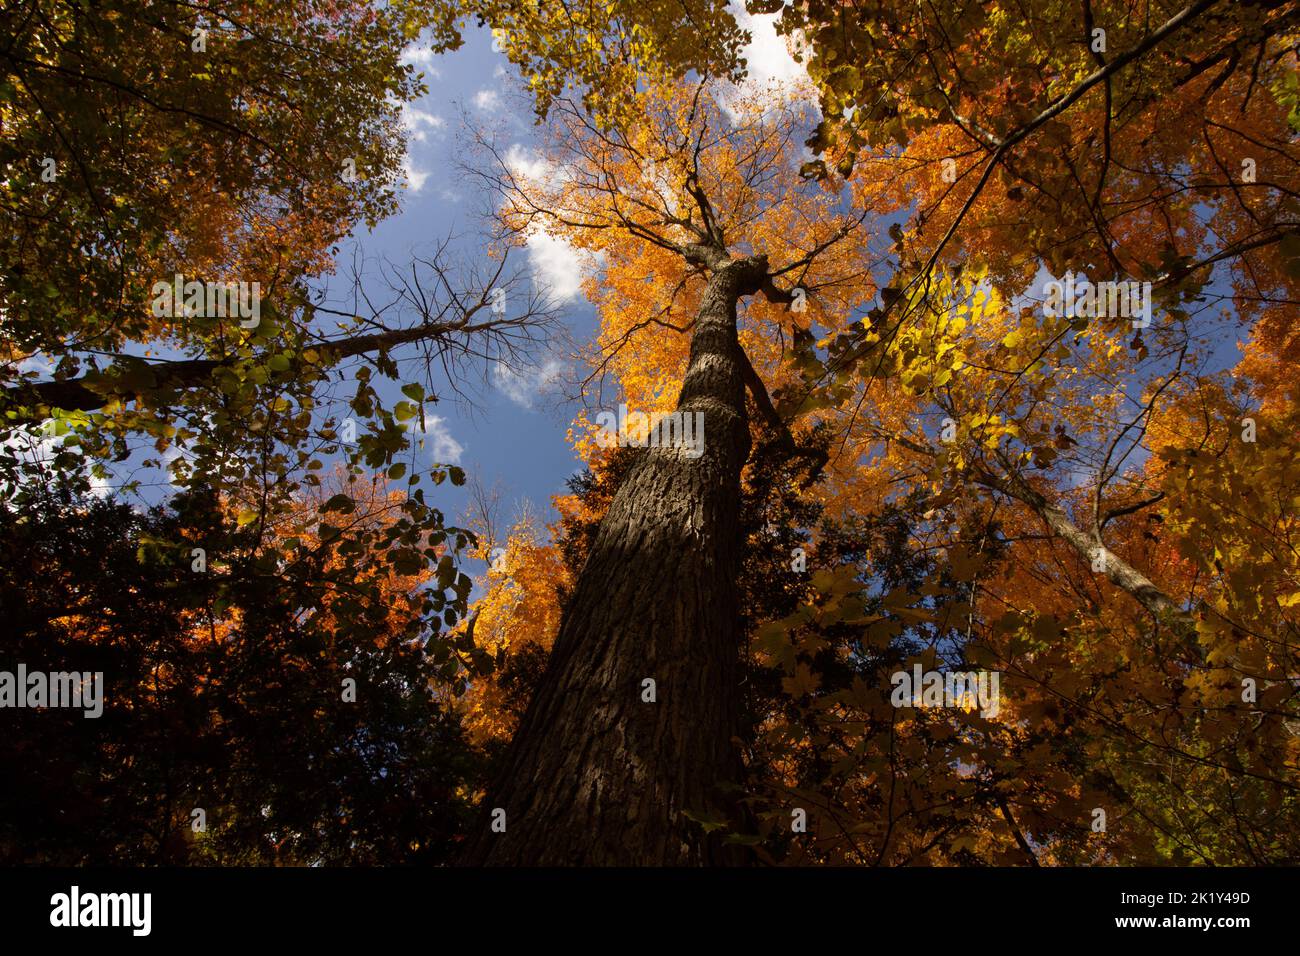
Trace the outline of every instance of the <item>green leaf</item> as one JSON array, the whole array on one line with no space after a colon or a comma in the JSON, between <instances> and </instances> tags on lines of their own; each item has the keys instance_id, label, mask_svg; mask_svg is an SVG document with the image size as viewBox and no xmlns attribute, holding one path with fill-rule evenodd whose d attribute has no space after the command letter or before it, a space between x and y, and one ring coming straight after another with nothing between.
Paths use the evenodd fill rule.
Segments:
<instances>
[{"instance_id":1,"label":"green leaf","mask_svg":"<svg viewBox=\"0 0 1300 956\"><path fill-rule=\"evenodd\" d=\"M683 810L683 816L699 825L708 833L725 828L728 824L727 818L710 813L698 811Z\"/></svg>"},{"instance_id":2,"label":"green leaf","mask_svg":"<svg viewBox=\"0 0 1300 956\"><path fill-rule=\"evenodd\" d=\"M333 496L322 505L320 511L325 512L336 511L345 514L352 513L355 509L355 503L351 497L345 494L340 493Z\"/></svg>"},{"instance_id":3,"label":"green leaf","mask_svg":"<svg viewBox=\"0 0 1300 956\"><path fill-rule=\"evenodd\" d=\"M419 552L412 549L397 549L392 554L392 561L395 571L400 574L411 576L419 574L425 569L425 563L423 557Z\"/></svg>"},{"instance_id":4,"label":"green leaf","mask_svg":"<svg viewBox=\"0 0 1300 956\"><path fill-rule=\"evenodd\" d=\"M439 588L445 590L451 586L455 577L456 571L452 560L449 555L444 555L440 560L437 567L437 583Z\"/></svg>"}]
</instances>

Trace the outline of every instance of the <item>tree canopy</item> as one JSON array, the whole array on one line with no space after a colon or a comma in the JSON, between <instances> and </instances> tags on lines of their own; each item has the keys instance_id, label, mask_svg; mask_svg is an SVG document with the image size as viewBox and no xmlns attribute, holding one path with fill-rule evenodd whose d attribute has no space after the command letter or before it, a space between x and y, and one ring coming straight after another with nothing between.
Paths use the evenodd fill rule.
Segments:
<instances>
[{"instance_id":1,"label":"tree canopy","mask_svg":"<svg viewBox=\"0 0 1300 956\"><path fill-rule=\"evenodd\" d=\"M9 795L8 817L37 814L36 838L0 829L0 853L23 860L905 865L1272 864L1300 858L1300 608L1295 321L1300 267L1300 11L1279 2L893 3L710 3L248 2L224 7L30 0L0 13L3 419L4 609L17 625L5 659L103 662L125 687L103 732L77 735L59 715L29 712L5 759L76 737L62 764L85 788L60 800L36 785ZM441 363L453 388L463 359L517 363L554 328L555 305L539 292L505 316L494 293L520 288L519 253L539 234L583 253L596 331L574 354L578 407L568 437L582 469L546 516L472 514L450 524L432 489L467 477L451 464L417 468L409 453ZM423 90L400 53L415 38L450 52L474 23L491 29L539 124L527 158L490 128L471 128L465 166L492 199L490 238L476 267L456 268L449 245L386 275L392 307L340 307L317 294L352 228L395 212L403 148L400 108ZM144 514L87 497L84 470L179 448L176 498ZM746 23L770 15L807 77L788 84L745 81ZM259 289L260 313L212 309L187 281ZM58 831L70 815L96 836L80 858ZM698 446L668 439L664 423L697 422ZM397 353L424 360L419 382L399 373ZM206 837L186 822L199 805L210 808ZM937 673L935 701L912 682ZM488 562L475 588L467 560Z\"/></svg>"}]
</instances>

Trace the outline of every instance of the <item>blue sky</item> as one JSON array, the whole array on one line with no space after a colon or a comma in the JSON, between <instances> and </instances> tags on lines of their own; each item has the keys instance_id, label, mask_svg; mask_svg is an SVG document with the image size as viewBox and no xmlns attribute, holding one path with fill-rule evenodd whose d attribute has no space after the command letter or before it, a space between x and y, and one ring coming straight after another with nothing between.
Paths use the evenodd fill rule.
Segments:
<instances>
[{"instance_id":1,"label":"blue sky","mask_svg":"<svg viewBox=\"0 0 1300 956\"><path fill-rule=\"evenodd\" d=\"M388 407L402 399L400 384L419 380L443 399L426 409L424 442L407 461L409 470L426 470L435 463L459 465L488 489L498 491L502 510L497 520L508 523L528 504L531 514L544 520L552 519L551 497L566 492L565 481L582 467L565 438L579 405L564 375L574 349L589 339L595 328L595 314L580 292L581 257L561 241L539 234L514 256L538 289L546 289L564 327L527 368L478 365L457 378L459 396L438 370L426 381L418 349L410 346L395 351L403 381L374 383ZM537 161L530 151L538 136L531 104L513 67L493 47L490 32L467 25L461 50L436 56L419 40L405 52L404 60L423 74L428 93L402 109L407 136L406 185L400 194L400 210L371 230L361 226L340 246L338 274L322 281L334 306L342 301L358 262L364 290L382 300L387 289L381 267L401 268L449 237L455 237L447 251L450 265L488 271L493 264L484 251L489 241L491 198L463 166L469 128L489 128L511 163ZM144 463L151 456L165 464L183 453L173 447L160 456L145 442L124 462L108 466L109 478L91 480L97 494L120 492L138 505L162 502L174 488L166 475ZM803 74L771 27L775 17L752 18L741 9L734 12L755 37L746 51L751 84L791 80ZM443 510L450 525L462 522L469 499L468 490L444 484L433 491L429 501ZM21 367L48 375L52 369L43 355L33 355ZM53 447L54 439L35 441L31 453L43 459ZM153 359L177 357L149 342ZM619 398L606 389L601 404L616 404ZM350 379L355 360L339 369ZM345 406L334 406L330 414L346 415ZM129 482L138 482L138 490L120 490ZM145 355L140 344L125 351Z\"/></svg>"},{"instance_id":2,"label":"blue sky","mask_svg":"<svg viewBox=\"0 0 1300 956\"><path fill-rule=\"evenodd\" d=\"M488 30L468 28L461 50L436 56L418 42L406 51L405 60L423 73L430 92L403 111L408 134L407 181L401 211L372 230L359 230L353 237L364 256L402 263L448 234L457 236L454 254L460 261L488 263L482 253L490 227L483 217L491 198L460 170L467 123L493 128L502 147L525 160L537 136L530 101L522 95L519 79L503 55L494 51ZM499 487L507 522L527 500L535 516L552 518L551 495L565 492L564 481L582 467L566 441L566 432L580 405L560 384L568 357L557 343L553 351L541 353L534 368L517 372L499 368L477 372L465 383L467 398L458 401L443 387L436 390L447 399L431 407L424 449L417 452L416 464L459 463L487 488ZM595 328L594 311L578 289L583 261L560 241L540 235L530 240L520 259L540 288L547 288L574 343L588 339ZM748 50L752 83L790 79L800 71L771 27L772 18L742 18L756 38ZM460 518L467 502L466 492L441 486L435 500L452 522ZM399 399L397 383L379 389L386 399Z\"/></svg>"},{"instance_id":3,"label":"blue sky","mask_svg":"<svg viewBox=\"0 0 1300 956\"><path fill-rule=\"evenodd\" d=\"M405 57L423 75L430 92L404 110L408 134L407 185L401 196L402 210L371 231L361 229L353 236L364 255L402 264L448 235L457 237L450 254L455 261L489 267L484 251L490 227L484 215L491 198L458 168L467 123L496 127L510 143L525 150L537 135L530 110L518 93L518 81L503 55L493 51L489 32L471 29L461 50L436 56L417 43ZM459 399L434 376L435 389L444 400L429 408L424 449L417 452L417 461L461 464L486 487L500 487L507 520L525 498L544 513L579 465L564 437L577 403L564 400L554 382L562 354L541 352L532 369L476 368L460 382L467 395ZM595 316L578 291L580 259L558 243L542 241L525 251L520 261L561 308L561 321L579 337L590 335ZM453 522L465 507L465 492L441 486L435 498ZM397 384L380 392L396 401Z\"/></svg>"}]
</instances>

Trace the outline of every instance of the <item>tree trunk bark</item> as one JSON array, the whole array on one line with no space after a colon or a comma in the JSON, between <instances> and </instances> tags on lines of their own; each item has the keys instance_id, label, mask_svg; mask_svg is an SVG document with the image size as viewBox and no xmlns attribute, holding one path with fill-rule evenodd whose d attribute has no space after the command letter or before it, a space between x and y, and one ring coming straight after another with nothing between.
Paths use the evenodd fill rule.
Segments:
<instances>
[{"instance_id":1,"label":"tree trunk bark","mask_svg":"<svg viewBox=\"0 0 1300 956\"><path fill-rule=\"evenodd\" d=\"M685 814L726 815L740 777L740 718L738 598L740 473L750 448L735 308L740 295L753 293L766 267L761 260L735 260L722 266L710 277L692 335L689 365L677 405L678 412L704 414L703 454L692 460L681 447L648 447L632 466L601 525L564 616L546 672L512 742L504 770L485 804L484 824L467 849L466 863L496 865L699 865L739 860ZM497 832L489 825L494 808L505 809L505 832ZM644 701L646 679L654 680L655 702Z\"/></svg>"}]
</instances>

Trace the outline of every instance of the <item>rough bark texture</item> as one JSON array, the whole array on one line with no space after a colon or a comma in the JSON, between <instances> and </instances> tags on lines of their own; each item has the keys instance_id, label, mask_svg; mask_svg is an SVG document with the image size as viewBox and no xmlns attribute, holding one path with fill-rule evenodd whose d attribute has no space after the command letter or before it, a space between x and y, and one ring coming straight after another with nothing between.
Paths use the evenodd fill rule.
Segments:
<instances>
[{"instance_id":1,"label":"rough bark texture","mask_svg":"<svg viewBox=\"0 0 1300 956\"><path fill-rule=\"evenodd\" d=\"M465 858L471 864L556 865L697 865L735 860L684 814L715 811L727 805L726 785L738 784L741 766L734 740L740 729L738 601L740 471L750 449L740 351L736 335L736 304L739 296L753 291L766 266L761 260L740 260L721 267L710 279L692 335L690 361L677 406L681 413L704 413L704 453L694 460L675 447L647 447L634 463L602 523L565 613L546 673L514 738L504 771L484 806L506 809L506 832L492 832L486 817ZM643 680L655 680L657 702L643 702Z\"/></svg>"}]
</instances>

